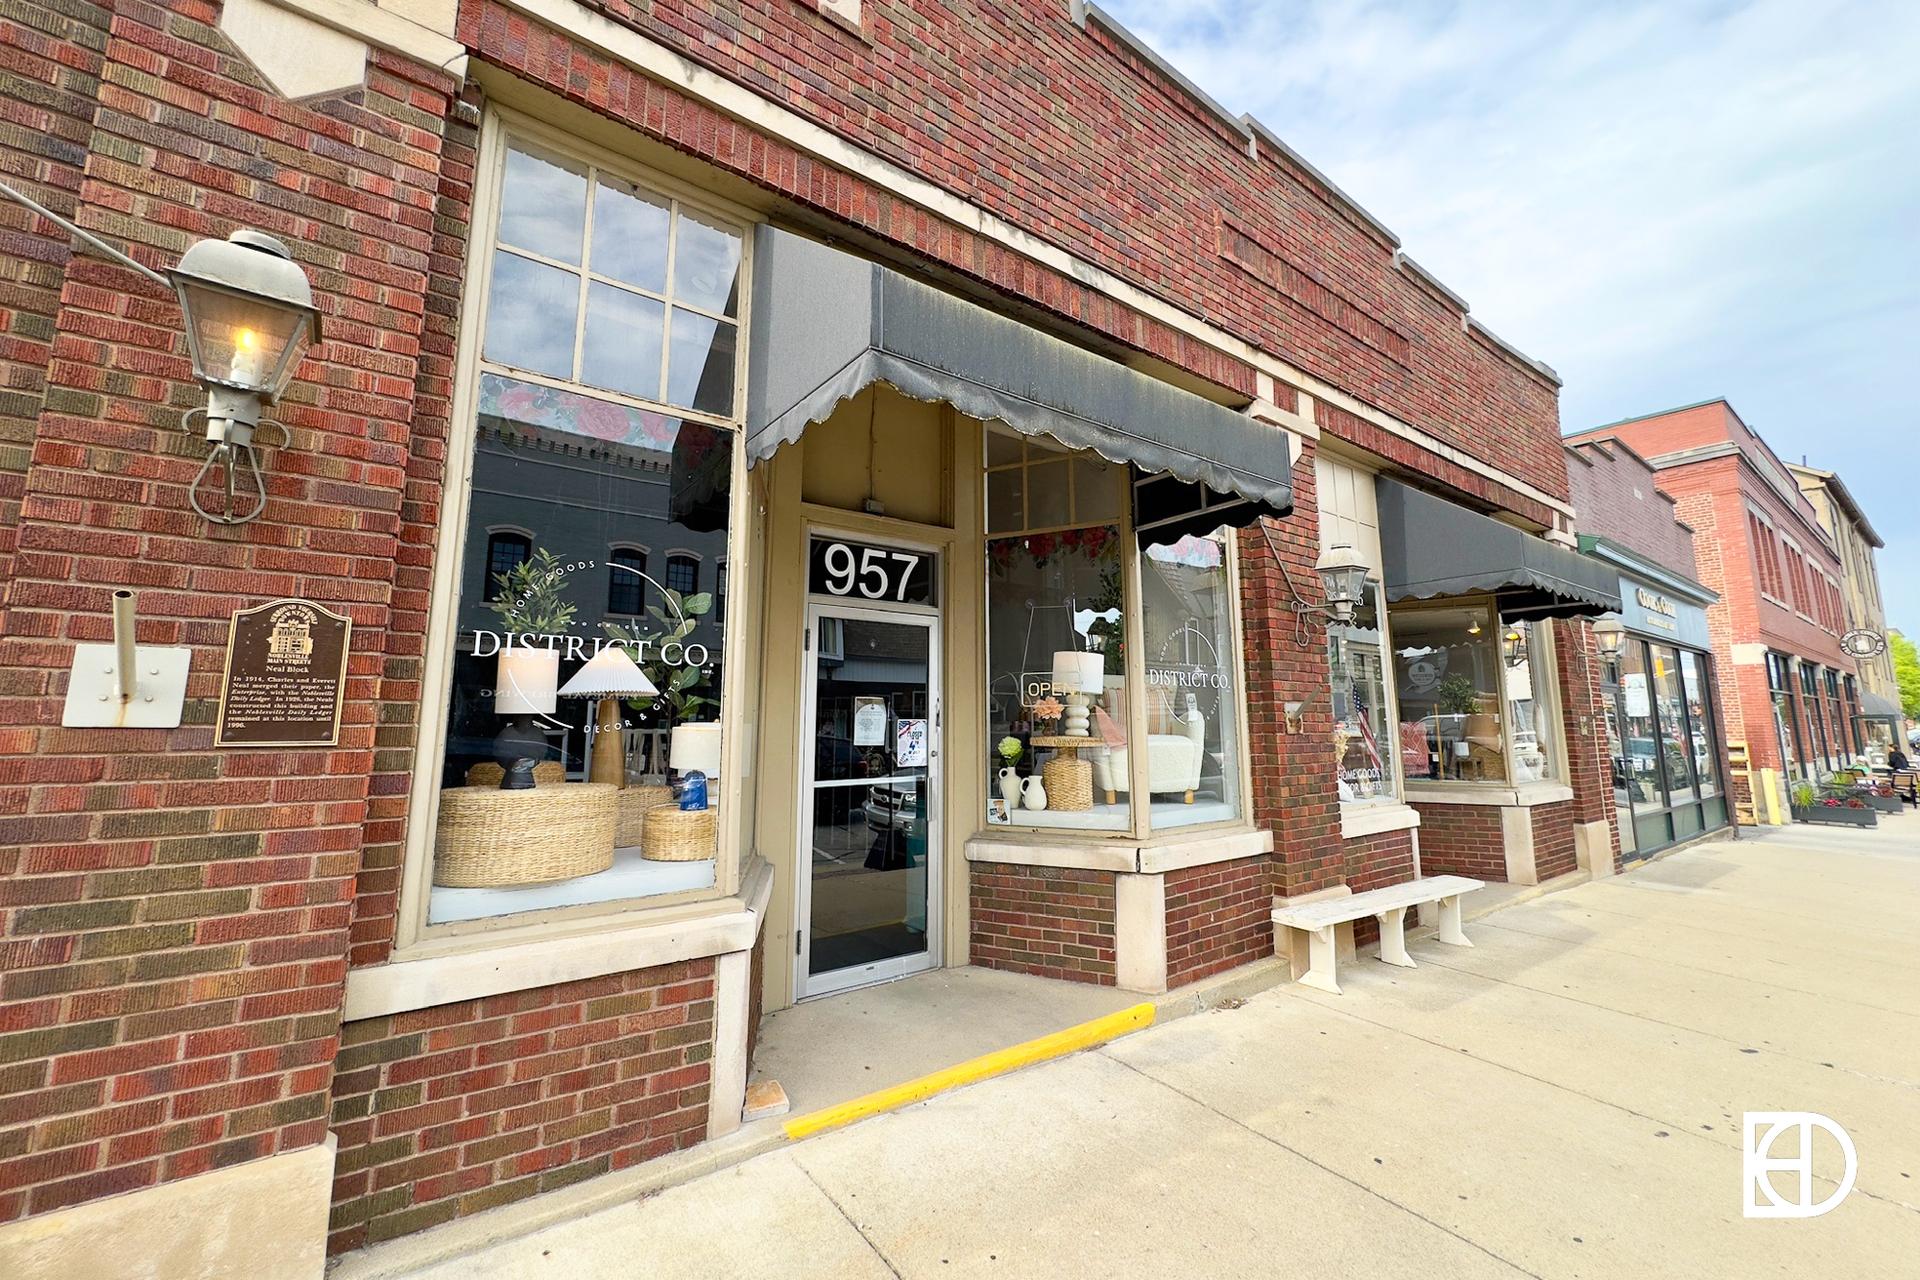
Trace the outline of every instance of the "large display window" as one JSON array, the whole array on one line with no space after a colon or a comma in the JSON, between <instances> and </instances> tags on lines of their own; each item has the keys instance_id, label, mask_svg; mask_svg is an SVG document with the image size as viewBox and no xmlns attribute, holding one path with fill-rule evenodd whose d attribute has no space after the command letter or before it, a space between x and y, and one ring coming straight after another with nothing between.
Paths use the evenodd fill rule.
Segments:
<instances>
[{"instance_id":1,"label":"large display window","mask_svg":"<svg viewBox=\"0 0 1920 1280\"><path fill-rule=\"evenodd\" d=\"M1505 740L1505 665L1502 657L1498 619L1491 602L1397 607L1392 610L1401 750L1407 779L1463 782L1506 782L1509 778Z\"/></svg>"},{"instance_id":2,"label":"large display window","mask_svg":"<svg viewBox=\"0 0 1920 1280\"><path fill-rule=\"evenodd\" d=\"M1072 453L996 426L986 429L986 640L990 793L984 800L987 825L1134 834L1236 820L1242 815L1244 758L1233 540L1226 531L1192 532L1192 523L1136 537L1137 514L1187 508L1190 487L1168 477L1145 477L1091 454Z\"/></svg>"},{"instance_id":3,"label":"large display window","mask_svg":"<svg viewBox=\"0 0 1920 1280\"><path fill-rule=\"evenodd\" d=\"M481 186L494 213L475 256L480 338L460 401L471 414L455 448L439 581L454 598L434 645L439 678L428 696L421 799L415 811L426 927L471 928L532 913L579 912L633 900L670 901L724 891L719 802L725 778L726 633L701 565L725 562L735 531L742 352L737 337L747 264L746 227L633 175L490 119Z\"/></svg>"}]
</instances>

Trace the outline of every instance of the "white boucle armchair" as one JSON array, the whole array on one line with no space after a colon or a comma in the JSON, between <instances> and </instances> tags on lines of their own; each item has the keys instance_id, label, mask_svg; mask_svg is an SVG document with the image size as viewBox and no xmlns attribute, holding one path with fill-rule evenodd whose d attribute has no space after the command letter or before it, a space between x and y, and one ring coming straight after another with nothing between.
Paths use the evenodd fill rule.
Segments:
<instances>
[{"instance_id":1,"label":"white boucle armchair","mask_svg":"<svg viewBox=\"0 0 1920 1280\"><path fill-rule=\"evenodd\" d=\"M1199 712L1193 696L1188 694L1182 733L1148 734L1149 794L1182 794L1184 803L1192 804L1201 776L1204 757L1205 719ZM1092 761L1097 785L1105 794L1106 803L1114 804L1118 795L1130 791L1130 750L1123 746L1112 748Z\"/></svg>"}]
</instances>

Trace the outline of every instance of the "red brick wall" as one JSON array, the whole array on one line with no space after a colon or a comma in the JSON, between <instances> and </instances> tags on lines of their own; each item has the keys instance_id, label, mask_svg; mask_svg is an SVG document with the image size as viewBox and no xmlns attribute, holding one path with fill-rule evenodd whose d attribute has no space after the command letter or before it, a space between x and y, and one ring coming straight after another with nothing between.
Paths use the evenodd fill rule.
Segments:
<instances>
[{"instance_id":1,"label":"red brick wall","mask_svg":"<svg viewBox=\"0 0 1920 1280\"><path fill-rule=\"evenodd\" d=\"M1604 669L1590 623L1579 619L1552 623L1562 711L1561 729L1566 745L1569 784L1574 790L1570 821L1578 824L1606 821L1611 859L1617 868L1620 851L1620 835L1614 803L1611 750L1605 734L1609 695L1603 688Z\"/></svg>"},{"instance_id":2,"label":"red brick wall","mask_svg":"<svg viewBox=\"0 0 1920 1280\"><path fill-rule=\"evenodd\" d=\"M703 959L347 1024L333 1086L333 1128L339 1141L329 1248L334 1253L415 1231L695 1145L706 1137L714 1016L713 961Z\"/></svg>"},{"instance_id":3,"label":"red brick wall","mask_svg":"<svg viewBox=\"0 0 1920 1280\"><path fill-rule=\"evenodd\" d=\"M1413 833L1403 830L1346 840L1342 842L1343 856L1347 868L1346 883L1357 893L1404 882L1414 878ZM1370 916L1354 923L1356 946L1366 946L1378 939L1378 922Z\"/></svg>"},{"instance_id":4,"label":"red brick wall","mask_svg":"<svg viewBox=\"0 0 1920 1280\"><path fill-rule=\"evenodd\" d=\"M902 0L873 0L864 6L865 41L789 1L611 0L600 11L994 214L1274 353L1476 457L1492 459L1556 497L1567 496L1555 385L1464 330L1459 309L1392 263L1392 245L1329 200L1313 178L1263 144L1251 159L1243 136L1228 131L1097 27L1075 28L1063 0L931 9ZM568 42L493 0L463 5L460 36L483 56L538 84L848 224L1245 394L1253 391L1252 371L962 229L902 203L883 189L749 132L681 94ZM1426 453L1419 468L1458 486L1483 482ZM1500 502L1545 523L1544 507L1504 490Z\"/></svg>"},{"instance_id":5,"label":"red brick wall","mask_svg":"<svg viewBox=\"0 0 1920 1280\"><path fill-rule=\"evenodd\" d=\"M975 862L970 864L971 962L980 966L1103 985L1115 983L1115 876L1110 872Z\"/></svg>"},{"instance_id":6,"label":"red brick wall","mask_svg":"<svg viewBox=\"0 0 1920 1280\"><path fill-rule=\"evenodd\" d=\"M1323 599L1314 564L1318 557L1317 491L1314 480L1313 445L1307 444L1293 472L1295 511L1286 521L1267 520L1241 532L1239 539L1244 660L1254 822L1273 832L1274 893L1295 896L1340 883L1346 872L1340 845L1330 677L1324 624L1310 617L1302 630L1290 606L1295 588L1310 603ZM1289 729L1284 704L1300 703L1298 729Z\"/></svg>"},{"instance_id":7,"label":"red brick wall","mask_svg":"<svg viewBox=\"0 0 1920 1280\"><path fill-rule=\"evenodd\" d=\"M1606 537L1669 569L1689 577L1695 577L1695 534L1676 515L1676 500L1660 488L1658 474L1646 462L1618 442L1592 441L1573 445L1569 474L1579 533Z\"/></svg>"},{"instance_id":8,"label":"red brick wall","mask_svg":"<svg viewBox=\"0 0 1920 1280\"><path fill-rule=\"evenodd\" d=\"M1534 806L1530 811L1533 830L1535 871L1538 881L1542 883L1577 870L1574 836L1575 812L1571 802Z\"/></svg>"},{"instance_id":9,"label":"red brick wall","mask_svg":"<svg viewBox=\"0 0 1920 1280\"><path fill-rule=\"evenodd\" d=\"M212 27L218 7L198 0L130 1L100 8L10 8L0 24L8 78L0 166L145 262L169 266L190 241L250 224L283 238L311 276L328 334L273 415L290 429L290 446L265 448L271 500L257 524L212 528L188 509L185 491L206 451L179 418L205 395L192 384L178 309L167 291L98 257L66 256L66 236L6 205L0 216L0 327L8 397L0 407L0 547L13 553L0 651L5 697L0 704L0 995L7 1003L0 1083L0 1218L12 1218L317 1143L323 1138L353 893L381 737L407 720L418 691L388 657L410 620L394 615L407 471L441 390L423 359L422 308L450 83L438 74L376 54L363 90L297 105L276 97ZM302 595L352 615L355 624L340 745L328 751L213 751L211 730L230 613L280 595ZM174 731L69 730L58 726L73 643L108 640L110 590L138 589L141 643L193 650L184 724Z\"/></svg>"},{"instance_id":10,"label":"red brick wall","mask_svg":"<svg viewBox=\"0 0 1920 1280\"><path fill-rule=\"evenodd\" d=\"M1495 882L1507 880L1501 812L1498 806L1446 804L1421 804L1415 801L1414 806L1421 816L1420 837L1421 868L1424 875L1458 874Z\"/></svg>"},{"instance_id":11,"label":"red brick wall","mask_svg":"<svg viewBox=\"0 0 1920 1280\"><path fill-rule=\"evenodd\" d=\"M1181 869L1165 874L1167 982L1170 989L1272 955L1272 879L1269 859L1264 856Z\"/></svg>"}]
</instances>

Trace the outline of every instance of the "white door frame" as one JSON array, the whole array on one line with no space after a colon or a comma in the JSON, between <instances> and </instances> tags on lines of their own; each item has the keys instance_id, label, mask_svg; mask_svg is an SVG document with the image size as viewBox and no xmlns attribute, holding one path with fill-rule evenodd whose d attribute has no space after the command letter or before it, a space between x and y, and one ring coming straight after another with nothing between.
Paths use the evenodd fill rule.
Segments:
<instances>
[{"instance_id":1,"label":"white door frame","mask_svg":"<svg viewBox=\"0 0 1920 1280\"><path fill-rule=\"evenodd\" d=\"M942 774L941 611L927 606L857 604L814 596L807 605L800 750L801 771L796 850L796 957L793 998L798 1001L886 981L938 967L943 963L944 863ZM823 616L922 627L928 636L927 689L931 722L926 777L926 951L817 975L810 975L813 821L817 756L814 739L816 731L820 621ZM879 780L863 779L848 786L873 785Z\"/></svg>"}]
</instances>

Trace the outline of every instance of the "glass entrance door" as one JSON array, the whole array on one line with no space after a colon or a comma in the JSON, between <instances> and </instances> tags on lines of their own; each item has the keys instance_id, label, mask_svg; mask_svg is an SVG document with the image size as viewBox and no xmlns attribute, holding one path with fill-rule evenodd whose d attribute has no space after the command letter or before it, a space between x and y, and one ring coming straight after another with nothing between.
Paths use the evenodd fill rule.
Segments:
<instances>
[{"instance_id":1,"label":"glass entrance door","mask_svg":"<svg viewBox=\"0 0 1920 1280\"><path fill-rule=\"evenodd\" d=\"M818 604L809 607L806 670L809 775L803 787L800 862L800 960L797 995L802 998L890 979L933 966L937 943L940 853L937 822L939 723L937 614L913 610Z\"/></svg>"}]
</instances>

